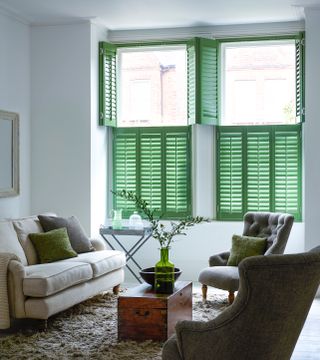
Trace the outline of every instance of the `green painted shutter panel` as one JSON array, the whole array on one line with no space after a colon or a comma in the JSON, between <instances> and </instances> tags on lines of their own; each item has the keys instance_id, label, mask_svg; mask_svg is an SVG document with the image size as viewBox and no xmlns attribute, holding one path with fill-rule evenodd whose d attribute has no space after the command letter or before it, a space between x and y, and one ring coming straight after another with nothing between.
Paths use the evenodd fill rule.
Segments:
<instances>
[{"instance_id":1,"label":"green painted shutter panel","mask_svg":"<svg viewBox=\"0 0 320 360\"><path fill-rule=\"evenodd\" d=\"M108 43L104 42L100 42L99 45L99 124L105 126L109 126L116 127L117 107L116 79L116 53L117 49L115 45Z\"/></svg>"},{"instance_id":2,"label":"green painted shutter panel","mask_svg":"<svg viewBox=\"0 0 320 360\"><path fill-rule=\"evenodd\" d=\"M190 162L190 149L191 145L190 132L188 128L180 128L182 129L167 132L165 135L165 185L166 183L165 192L165 212L168 217L175 217L179 216L182 217L190 215L191 209Z\"/></svg>"},{"instance_id":3,"label":"green painted shutter panel","mask_svg":"<svg viewBox=\"0 0 320 360\"><path fill-rule=\"evenodd\" d=\"M271 177L271 164L270 157L271 153L270 144L270 131L252 131L248 128L247 133L247 140L246 144L247 148L247 170L246 174L247 178L247 193L246 200L247 202L246 211L270 211L271 205L271 195L270 191Z\"/></svg>"},{"instance_id":4,"label":"green painted shutter panel","mask_svg":"<svg viewBox=\"0 0 320 360\"><path fill-rule=\"evenodd\" d=\"M305 111L304 90L304 73L305 69L304 54L304 49L305 45L304 38L304 33L300 33L298 38L296 40L296 116L299 122L304 122L305 118Z\"/></svg>"},{"instance_id":5,"label":"green painted shutter panel","mask_svg":"<svg viewBox=\"0 0 320 360\"><path fill-rule=\"evenodd\" d=\"M188 124L194 124L196 121L196 58L195 41L194 40L187 42L187 104L188 120Z\"/></svg>"},{"instance_id":6,"label":"green painted shutter panel","mask_svg":"<svg viewBox=\"0 0 320 360\"><path fill-rule=\"evenodd\" d=\"M218 124L218 43L216 40L201 38L195 38L187 44L188 76L188 118L189 124L197 123L214 125Z\"/></svg>"},{"instance_id":7,"label":"green painted shutter panel","mask_svg":"<svg viewBox=\"0 0 320 360\"><path fill-rule=\"evenodd\" d=\"M216 40L200 38L199 41L199 69L200 73L199 77L200 85L200 93L197 95L201 96L199 103L200 103L200 108L198 113L199 119L197 119L200 124L218 125L218 43Z\"/></svg>"},{"instance_id":8,"label":"green painted shutter panel","mask_svg":"<svg viewBox=\"0 0 320 360\"><path fill-rule=\"evenodd\" d=\"M138 154L138 133L136 129L129 129L132 131L125 131L128 129L114 129L113 159L113 166L114 170L113 177L114 186L113 187L114 191L120 191L124 189L137 193L138 187L137 177L138 171L138 162L137 158ZM119 197L114 196L114 205L115 209L121 209L125 210L124 215L125 216L131 215L135 209L133 204Z\"/></svg>"},{"instance_id":9,"label":"green painted shutter panel","mask_svg":"<svg viewBox=\"0 0 320 360\"><path fill-rule=\"evenodd\" d=\"M291 129L275 130L274 135L274 160L275 164L274 175L274 190L275 194L274 207L274 211L279 212L286 212L295 216L297 220L301 218L301 138L301 126L297 126Z\"/></svg>"},{"instance_id":10,"label":"green painted shutter panel","mask_svg":"<svg viewBox=\"0 0 320 360\"><path fill-rule=\"evenodd\" d=\"M140 196L149 203L152 208L157 209L161 212L162 206L162 147L163 149L162 140L162 134L161 130L157 129L153 131L141 129L140 140Z\"/></svg>"},{"instance_id":11,"label":"green painted shutter panel","mask_svg":"<svg viewBox=\"0 0 320 360\"><path fill-rule=\"evenodd\" d=\"M218 206L218 217L221 219L237 219L241 218L243 211L243 160L242 156L243 152L243 133L241 130L221 128L221 127L217 130L218 138Z\"/></svg>"}]
</instances>

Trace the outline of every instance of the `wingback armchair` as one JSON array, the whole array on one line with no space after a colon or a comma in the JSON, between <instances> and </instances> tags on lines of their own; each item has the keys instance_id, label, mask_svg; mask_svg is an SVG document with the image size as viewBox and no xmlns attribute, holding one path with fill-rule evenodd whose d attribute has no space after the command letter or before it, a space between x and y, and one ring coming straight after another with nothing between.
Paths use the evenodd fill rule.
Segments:
<instances>
[{"instance_id":1,"label":"wingback armchair","mask_svg":"<svg viewBox=\"0 0 320 360\"><path fill-rule=\"evenodd\" d=\"M181 321L176 326L176 333L163 345L162 360L232 360L236 359L255 360L272 360L276 359L289 360L305 321L320 282L320 252L315 252L296 254L261 256L255 256L244 259L239 265L240 285L238 294L233 304L227 308L213 320L205 322L193 321Z\"/></svg>"},{"instance_id":2,"label":"wingback armchair","mask_svg":"<svg viewBox=\"0 0 320 360\"><path fill-rule=\"evenodd\" d=\"M264 255L277 254L283 254L285 249L290 232L293 224L294 219L293 215L267 212L249 212L244 215L244 224L243 235L258 237L263 237L267 239L267 246ZM199 275L199 281L202 285L203 300L205 301L207 296L207 286L211 286L229 291L229 303L232 303L234 299L234 292L238 290L239 286L239 274L237 266L227 266L228 259L230 255L230 251L226 251L212 256L209 259L209 266L201 271Z\"/></svg>"}]
</instances>

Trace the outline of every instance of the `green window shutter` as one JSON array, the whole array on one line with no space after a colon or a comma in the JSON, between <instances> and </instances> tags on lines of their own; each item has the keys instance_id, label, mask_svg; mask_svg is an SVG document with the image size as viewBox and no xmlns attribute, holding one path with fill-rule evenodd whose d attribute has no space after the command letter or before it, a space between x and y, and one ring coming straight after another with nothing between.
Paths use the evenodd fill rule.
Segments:
<instances>
[{"instance_id":1,"label":"green window shutter","mask_svg":"<svg viewBox=\"0 0 320 360\"><path fill-rule=\"evenodd\" d=\"M296 122L304 122L305 118L305 112L304 89L304 73L305 69L304 52L305 44L304 37L304 33L300 33L298 37L295 42L296 42L296 118L299 120Z\"/></svg>"},{"instance_id":2,"label":"green window shutter","mask_svg":"<svg viewBox=\"0 0 320 360\"><path fill-rule=\"evenodd\" d=\"M175 219L188 216L192 214L191 197L191 127L171 127L167 128L122 128L114 129L113 160L113 177L114 181L113 188L116 191L126 190L133 191L149 203L151 207L158 210L157 214L165 218ZM135 209L131 202L127 202L120 198L114 196L114 209L124 209L124 216L129 217Z\"/></svg>"},{"instance_id":3,"label":"green window shutter","mask_svg":"<svg viewBox=\"0 0 320 360\"><path fill-rule=\"evenodd\" d=\"M217 128L218 140L217 162L218 166L218 177L217 181L218 187L218 219L234 219L235 220L241 218L243 213L243 149L243 131L240 129L235 129L224 127Z\"/></svg>"},{"instance_id":4,"label":"green window shutter","mask_svg":"<svg viewBox=\"0 0 320 360\"><path fill-rule=\"evenodd\" d=\"M184 217L191 214L191 168L190 159L191 140L190 127L188 128L183 128L166 132L165 135L165 198L165 209L166 216L170 218L179 217Z\"/></svg>"},{"instance_id":5,"label":"green window shutter","mask_svg":"<svg viewBox=\"0 0 320 360\"><path fill-rule=\"evenodd\" d=\"M138 173L138 131L135 129L118 129L114 129L113 158L113 191L120 191L124 189L137 193L138 187L137 175ZM135 209L133 204L119 197L114 196L114 209L121 209L125 210L124 215L125 216L131 215Z\"/></svg>"},{"instance_id":6,"label":"green window shutter","mask_svg":"<svg viewBox=\"0 0 320 360\"><path fill-rule=\"evenodd\" d=\"M200 96L201 96L199 113L200 123L205 124L218 125L218 43L216 40L208 39L199 39L199 68L200 74L199 78L200 82Z\"/></svg>"},{"instance_id":7,"label":"green window shutter","mask_svg":"<svg viewBox=\"0 0 320 360\"><path fill-rule=\"evenodd\" d=\"M162 178L163 174L162 167L162 134L161 129L141 129L140 140L140 194L142 198L148 202L153 209L158 209L161 213L162 205Z\"/></svg>"},{"instance_id":8,"label":"green window shutter","mask_svg":"<svg viewBox=\"0 0 320 360\"><path fill-rule=\"evenodd\" d=\"M286 212L295 216L296 220L301 220L301 126L295 126L287 129L275 130L274 135L274 160L275 164L274 173L274 191L275 195L274 206L274 211L279 212Z\"/></svg>"},{"instance_id":9,"label":"green window shutter","mask_svg":"<svg viewBox=\"0 0 320 360\"><path fill-rule=\"evenodd\" d=\"M100 42L99 45L99 125L116 127L117 107L116 78L116 55L117 49L115 45L108 43L104 42Z\"/></svg>"},{"instance_id":10,"label":"green window shutter","mask_svg":"<svg viewBox=\"0 0 320 360\"><path fill-rule=\"evenodd\" d=\"M248 127L247 132L247 139L246 143L247 149L247 198L246 196L247 204L247 211L270 211L271 205L271 194L270 190L271 178L271 163L270 159L271 155L270 142L270 131L252 130Z\"/></svg>"},{"instance_id":11,"label":"green window shutter","mask_svg":"<svg viewBox=\"0 0 320 360\"><path fill-rule=\"evenodd\" d=\"M216 40L201 38L196 38L187 45L188 71L188 114L189 124L194 123L215 125L218 124L218 43Z\"/></svg>"},{"instance_id":12,"label":"green window shutter","mask_svg":"<svg viewBox=\"0 0 320 360\"><path fill-rule=\"evenodd\" d=\"M196 72L197 74L196 67L196 60L195 41L193 40L187 43L187 105L188 121L188 125L196 123Z\"/></svg>"}]
</instances>

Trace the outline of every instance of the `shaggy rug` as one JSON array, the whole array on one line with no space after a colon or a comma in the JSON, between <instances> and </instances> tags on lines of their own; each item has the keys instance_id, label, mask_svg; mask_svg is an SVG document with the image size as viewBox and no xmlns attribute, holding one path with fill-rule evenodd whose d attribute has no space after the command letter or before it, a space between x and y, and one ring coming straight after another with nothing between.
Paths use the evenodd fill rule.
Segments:
<instances>
[{"instance_id":1,"label":"shaggy rug","mask_svg":"<svg viewBox=\"0 0 320 360\"><path fill-rule=\"evenodd\" d=\"M117 297L109 292L97 296L86 301L50 318L48 322L48 330L44 332L29 324L18 331L11 334L0 334L0 359L17 359L21 360L40 359L86 359L113 360L118 359L129 360L160 360L162 343L149 341L141 342L127 341L117 342ZM209 320L213 318L227 306L226 296L221 294L209 294L207 304L202 303L200 294L193 294L193 320Z\"/></svg>"}]
</instances>

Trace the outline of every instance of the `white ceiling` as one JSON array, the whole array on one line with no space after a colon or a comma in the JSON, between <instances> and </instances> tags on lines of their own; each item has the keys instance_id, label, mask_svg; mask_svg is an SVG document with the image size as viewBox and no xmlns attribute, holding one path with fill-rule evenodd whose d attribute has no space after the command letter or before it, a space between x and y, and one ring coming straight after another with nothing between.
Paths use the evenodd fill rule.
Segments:
<instances>
[{"instance_id":1,"label":"white ceiling","mask_svg":"<svg viewBox=\"0 0 320 360\"><path fill-rule=\"evenodd\" d=\"M303 7L320 7L320 0L162 0L158 1L154 0L0 0L0 9L17 16L32 24L48 24L74 22L83 19L93 18L97 21L102 23L108 28L112 30L145 29L219 25L298 21L304 18Z\"/></svg>"}]
</instances>

